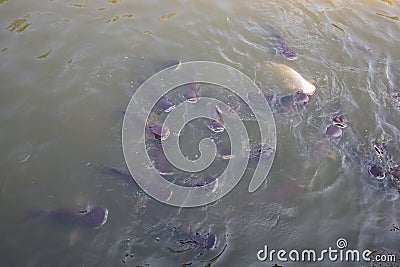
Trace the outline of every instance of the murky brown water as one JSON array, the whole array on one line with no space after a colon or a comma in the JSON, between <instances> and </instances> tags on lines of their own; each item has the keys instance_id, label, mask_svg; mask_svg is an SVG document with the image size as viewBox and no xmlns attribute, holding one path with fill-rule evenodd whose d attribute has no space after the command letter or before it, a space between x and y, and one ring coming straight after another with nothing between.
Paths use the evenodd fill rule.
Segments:
<instances>
[{"instance_id":1,"label":"murky brown water","mask_svg":"<svg viewBox=\"0 0 400 267\"><path fill-rule=\"evenodd\" d=\"M393 0L355 1L103 1L0 1L0 77L1 81L0 100L0 219L0 266L179 266L188 262L195 266L271 266L275 263L285 266L304 266L300 263L260 262L255 255L265 244L274 249L324 249L335 246L337 238L346 238L349 248L399 250L400 236L396 228L400 223L398 193L390 180L390 174L380 183L368 173L369 164L377 163L388 169L400 162L400 116L396 94L400 94L400 3ZM206 60L224 63L239 69L263 85L265 91L275 90L264 73L263 61L272 61L288 65L315 83L317 90L304 109L282 114L274 113L278 135L275 159L266 185L253 194L247 194L247 182L242 183L223 199L206 207L190 209L179 209L164 205L149 198L119 176L103 171L109 167L123 168L125 164L121 144L122 113L139 84L162 68L163 63L170 60ZM98 229L80 229L35 218L31 211L84 207L88 204L105 206L109 211L108 223ZM193 249L181 253L171 252L170 228L166 226L171 220L190 228L210 230L218 237L217 248L202 253ZM337 144L324 139L325 128L331 124L331 116L342 112L350 123ZM298 60L287 61L276 51L271 28L275 30L298 55ZM372 147L374 142L386 142L392 161L379 158ZM362 266L366 263L334 263L326 261L305 266ZM189 130L181 142L192 141L193 131Z\"/></svg>"}]
</instances>

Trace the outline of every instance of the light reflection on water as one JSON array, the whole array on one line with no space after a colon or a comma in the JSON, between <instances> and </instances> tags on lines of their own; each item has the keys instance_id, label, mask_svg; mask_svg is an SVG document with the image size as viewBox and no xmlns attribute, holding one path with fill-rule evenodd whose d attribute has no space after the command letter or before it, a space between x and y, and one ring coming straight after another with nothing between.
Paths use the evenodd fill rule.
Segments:
<instances>
[{"instance_id":1,"label":"light reflection on water","mask_svg":"<svg viewBox=\"0 0 400 267\"><path fill-rule=\"evenodd\" d=\"M400 10L398 1L241 1L195 2L182 1L164 2L94 1L40 1L27 2L20 1L1 1L0 10L2 20L0 30L0 77L1 81L0 102L0 159L0 211L1 225L0 258L3 266L94 265L125 265L176 266L190 262L203 267L227 245L224 252L211 266L260 266L255 253L266 244L276 248L308 248L323 249L333 245L339 237L345 237L351 247L398 249L399 239L398 231L390 231L399 219L397 193L388 176L383 182L376 182L368 172L368 160L372 159L382 165L389 164L376 156L372 146L373 142L386 142L393 162L400 162L398 106L400 53L398 35ZM262 68L264 60L288 65L316 84L317 91L303 109L275 114L278 136L276 155L267 184L250 196L245 193L250 176L248 172L238 187L221 200L206 207L181 210L158 203L139 191L129 180L106 171L107 167L124 168L121 140L122 114L136 88L170 60L207 60L221 62L237 68L262 85L266 92L280 90L269 83ZM38 221L28 216L32 210L84 207L88 204L106 206L109 211L109 220L102 228L95 230L76 229L66 226ZM197 258L199 251L174 254L165 249L171 244L170 229L165 225L174 220L187 227L210 230L217 235L219 241L215 250L206 252ZM350 122L339 142L331 142L323 137L332 117L342 112ZM268 32L272 26L298 55L298 60L286 61L276 50L274 37ZM193 140L193 128L187 128L180 141L191 156L197 154L187 144Z\"/></svg>"}]
</instances>

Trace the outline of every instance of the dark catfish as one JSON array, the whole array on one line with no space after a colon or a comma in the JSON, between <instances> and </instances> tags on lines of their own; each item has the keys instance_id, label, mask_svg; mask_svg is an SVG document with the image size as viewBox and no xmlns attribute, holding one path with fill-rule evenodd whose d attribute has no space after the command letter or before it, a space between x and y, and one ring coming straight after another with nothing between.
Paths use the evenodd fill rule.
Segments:
<instances>
[{"instance_id":1,"label":"dark catfish","mask_svg":"<svg viewBox=\"0 0 400 267\"><path fill-rule=\"evenodd\" d=\"M108 216L108 209L100 206L93 206L83 210L65 209L57 209L37 212L37 216L48 219L53 222L65 224L75 227L88 228L98 228L105 224L107 220Z\"/></svg>"},{"instance_id":2,"label":"dark catfish","mask_svg":"<svg viewBox=\"0 0 400 267\"><path fill-rule=\"evenodd\" d=\"M172 100L167 97L163 96L157 101L156 106L158 108L160 112L165 112L167 113L173 110L176 106Z\"/></svg>"},{"instance_id":3,"label":"dark catfish","mask_svg":"<svg viewBox=\"0 0 400 267\"><path fill-rule=\"evenodd\" d=\"M170 133L170 132L169 128L162 123L157 121L148 121L146 125L153 134L156 139L161 140L165 140L169 137Z\"/></svg>"},{"instance_id":4,"label":"dark catfish","mask_svg":"<svg viewBox=\"0 0 400 267\"><path fill-rule=\"evenodd\" d=\"M333 125L329 125L326 130L326 138L330 139L331 140L339 140L342 136L342 131L340 127L334 124Z\"/></svg>"},{"instance_id":5,"label":"dark catfish","mask_svg":"<svg viewBox=\"0 0 400 267\"><path fill-rule=\"evenodd\" d=\"M320 154L323 150L325 150L328 145L333 144L337 144L340 140L341 139L343 134L342 129L338 126L334 124L330 124L332 125L327 126L324 136L323 140L321 142L313 152L313 157L315 157Z\"/></svg>"},{"instance_id":6,"label":"dark catfish","mask_svg":"<svg viewBox=\"0 0 400 267\"><path fill-rule=\"evenodd\" d=\"M198 86L194 83L190 83L188 86L188 88L184 91L183 95L186 101L190 103L196 103L199 97L199 90Z\"/></svg>"},{"instance_id":7,"label":"dark catfish","mask_svg":"<svg viewBox=\"0 0 400 267\"><path fill-rule=\"evenodd\" d=\"M369 165L369 169L368 170L371 176L375 177L376 179L381 180L385 178L386 174L386 173L385 169L381 166L377 164L367 164Z\"/></svg>"},{"instance_id":8,"label":"dark catfish","mask_svg":"<svg viewBox=\"0 0 400 267\"><path fill-rule=\"evenodd\" d=\"M298 92L294 94L278 94L271 92L267 92L263 94L265 98L270 105L271 108L273 112L277 112L281 114L292 114L296 111L298 111L302 108L308 103L310 99L308 95L304 93L300 92Z\"/></svg>"},{"instance_id":9,"label":"dark catfish","mask_svg":"<svg viewBox=\"0 0 400 267\"><path fill-rule=\"evenodd\" d=\"M173 250L178 251L176 250L183 251L190 250L207 251L211 250L215 248L217 243L217 236L210 231L202 229L194 229L196 230L189 229L185 229L185 227L179 226L172 224L168 224L166 227L172 229L171 234L170 241L172 241Z\"/></svg>"},{"instance_id":10,"label":"dark catfish","mask_svg":"<svg viewBox=\"0 0 400 267\"><path fill-rule=\"evenodd\" d=\"M343 129L347 127L348 127L348 122L346 118L343 114L337 114L332 117L332 123L337 126Z\"/></svg>"},{"instance_id":11,"label":"dark catfish","mask_svg":"<svg viewBox=\"0 0 400 267\"><path fill-rule=\"evenodd\" d=\"M155 152L155 157L153 161L153 164L155 168L161 175L166 176L174 175L175 174L177 170L168 160L166 156L163 151L163 150L160 149Z\"/></svg>"},{"instance_id":12,"label":"dark catfish","mask_svg":"<svg viewBox=\"0 0 400 267\"><path fill-rule=\"evenodd\" d=\"M285 59L290 60L296 60L298 57L297 53L296 53L291 49L290 48L286 42L280 35L276 34L274 34L275 39L276 43L276 47L279 52Z\"/></svg>"},{"instance_id":13,"label":"dark catfish","mask_svg":"<svg viewBox=\"0 0 400 267\"><path fill-rule=\"evenodd\" d=\"M303 106L308 103L309 99L309 98L306 94L299 92L294 95L289 95L281 96L279 99L278 106L279 104L278 110L282 113L290 113L302 106Z\"/></svg>"},{"instance_id":14,"label":"dark catfish","mask_svg":"<svg viewBox=\"0 0 400 267\"><path fill-rule=\"evenodd\" d=\"M163 125L163 123L158 121L158 115L154 113L151 113L148 120L143 116L137 113L129 113L121 112L126 116L128 116L128 119L134 122L136 127L142 127L145 125L147 129L151 132L154 138L158 140L165 140L169 137L170 133L170 131L168 127Z\"/></svg>"},{"instance_id":15,"label":"dark catfish","mask_svg":"<svg viewBox=\"0 0 400 267\"><path fill-rule=\"evenodd\" d=\"M132 185L135 190L143 190L139 186L136 181L140 181L144 186L150 187L150 186L156 190L157 190L157 195L161 197L162 199L166 200L170 197L172 193L170 189L168 188L163 187L151 179L148 179L137 176L133 177L127 169L120 169L112 167L106 167L108 168L104 168L104 172L109 175L111 175L118 178L131 185Z\"/></svg>"},{"instance_id":16,"label":"dark catfish","mask_svg":"<svg viewBox=\"0 0 400 267\"><path fill-rule=\"evenodd\" d=\"M275 42L274 46L275 48L282 56L283 57L288 60L296 60L298 57L297 53L292 50L288 45L287 43L281 36L275 28L269 25L266 25L263 27L267 34L271 36Z\"/></svg>"},{"instance_id":17,"label":"dark catfish","mask_svg":"<svg viewBox=\"0 0 400 267\"><path fill-rule=\"evenodd\" d=\"M220 111L218 107L219 106L216 106L212 108L211 113L212 111L211 117L213 118L207 120L207 126L212 132L216 133L220 133L224 131L225 129Z\"/></svg>"},{"instance_id":18,"label":"dark catfish","mask_svg":"<svg viewBox=\"0 0 400 267\"><path fill-rule=\"evenodd\" d=\"M213 192L217 189L218 185L218 179L216 176L208 175L194 174L187 178L184 182L185 184L190 186L191 187L203 187L206 191Z\"/></svg>"}]
</instances>

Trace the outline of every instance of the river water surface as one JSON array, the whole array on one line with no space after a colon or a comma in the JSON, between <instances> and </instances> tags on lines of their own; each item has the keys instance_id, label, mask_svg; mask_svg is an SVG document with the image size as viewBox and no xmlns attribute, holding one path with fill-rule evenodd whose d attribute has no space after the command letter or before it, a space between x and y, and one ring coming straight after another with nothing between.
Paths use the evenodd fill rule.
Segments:
<instances>
[{"instance_id":1,"label":"river water surface","mask_svg":"<svg viewBox=\"0 0 400 267\"><path fill-rule=\"evenodd\" d=\"M350 249L386 249L395 253L400 249L400 222L399 195L389 174L380 182L367 171L372 164L379 164L389 171L400 161L400 48L400 3L394 0L347 1L343 0L237 1L200 1L54 0L16 1L4 0L0 2L0 145L0 266L7 266L207 266L272 266L276 263L282 266L371 266L364 262L350 263L325 261L316 263L262 262L257 259L257 251L264 248L292 250L336 248L336 240L345 238ZM259 84L267 92L282 93L271 85L263 69L263 61L271 61L286 64L316 85L316 92L304 108L288 112L274 111L277 133L277 146L274 161L266 183L253 194L247 193L248 178L224 198L205 207L180 209L163 204L147 196L132 183L108 168L125 168L121 142L123 114L131 97L142 82L167 65L170 60L186 62L196 60L220 62L239 69ZM32 212L63 208L80 209L88 205L106 207L109 212L107 222L99 229L77 228L39 218ZM171 221L179 227L212 231L218 239L215 249L204 251L194 248L183 251L171 237ZM339 141L333 142L323 136L334 114L344 114L349 124ZM194 136L200 137L204 131L196 134L196 125L187 128L180 141L188 154L196 154L197 147L192 144ZM284 59L276 49L275 34L279 34L299 58L292 61ZM387 156L381 158L372 147L375 142L387 144Z\"/></svg>"}]
</instances>

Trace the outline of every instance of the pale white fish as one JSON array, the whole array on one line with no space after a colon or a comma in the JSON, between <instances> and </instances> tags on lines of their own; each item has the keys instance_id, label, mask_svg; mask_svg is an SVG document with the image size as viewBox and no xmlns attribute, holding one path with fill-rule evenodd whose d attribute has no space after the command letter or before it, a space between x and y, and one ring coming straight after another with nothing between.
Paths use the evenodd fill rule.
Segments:
<instances>
[{"instance_id":1,"label":"pale white fish","mask_svg":"<svg viewBox=\"0 0 400 267\"><path fill-rule=\"evenodd\" d=\"M265 67L270 71L273 76L274 80L278 79L282 81L287 88L291 89L296 90L309 95L313 95L316 90L315 86L310 82L305 79L297 72L293 69L283 64L276 63L271 61L265 61Z\"/></svg>"}]
</instances>

